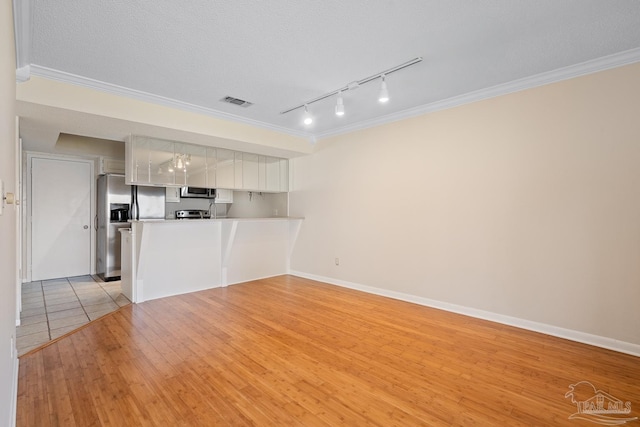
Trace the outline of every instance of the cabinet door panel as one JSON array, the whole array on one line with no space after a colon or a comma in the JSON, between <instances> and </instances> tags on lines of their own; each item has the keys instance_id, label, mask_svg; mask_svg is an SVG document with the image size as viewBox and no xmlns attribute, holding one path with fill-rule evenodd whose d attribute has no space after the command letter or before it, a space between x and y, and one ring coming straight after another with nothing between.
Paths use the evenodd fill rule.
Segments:
<instances>
[{"instance_id":1,"label":"cabinet door panel","mask_svg":"<svg viewBox=\"0 0 640 427\"><path fill-rule=\"evenodd\" d=\"M200 187L207 188L207 164L206 153L207 151L205 147L189 144L176 144L176 184L184 186Z\"/></svg>"},{"instance_id":2,"label":"cabinet door panel","mask_svg":"<svg viewBox=\"0 0 640 427\"><path fill-rule=\"evenodd\" d=\"M217 156L216 161L216 187L220 188L231 189L235 189L235 154L233 150L219 149L216 149Z\"/></svg>"},{"instance_id":3,"label":"cabinet door panel","mask_svg":"<svg viewBox=\"0 0 640 427\"><path fill-rule=\"evenodd\" d=\"M206 148L206 158L207 170L206 179L208 188L217 188L217 179L216 175L217 171L217 148Z\"/></svg>"},{"instance_id":4,"label":"cabinet door panel","mask_svg":"<svg viewBox=\"0 0 640 427\"><path fill-rule=\"evenodd\" d=\"M289 170L288 172L289 163L288 159L279 159L280 166L279 169L280 178L279 189L280 192L289 192Z\"/></svg>"},{"instance_id":5,"label":"cabinet door panel","mask_svg":"<svg viewBox=\"0 0 640 427\"><path fill-rule=\"evenodd\" d=\"M174 153L174 143L169 141L149 139L148 141L149 153L149 180L150 184L162 185L163 184L175 184L175 168L174 164L175 160Z\"/></svg>"},{"instance_id":6,"label":"cabinet door panel","mask_svg":"<svg viewBox=\"0 0 640 427\"><path fill-rule=\"evenodd\" d=\"M265 157L265 177L264 190L271 192L280 192L280 159L273 157Z\"/></svg>"},{"instance_id":7,"label":"cabinet door panel","mask_svg":"<svg viewBox=\"0 0 640 427\"><path fill-rule=\"evenodd\" d=\"M215 203L233 203L233 190L227 189L216 189L216 196Z\"/></svg>"},{"instance_id":8,"label":"cabinet door panel","mask_svg":"<svg viewBox=\"0 0 640 427\"><path fill-rule=\"evenodd\" d=\"M260 156L255 154L246 153L242 153L243 187L244 189L249 190L255 191L260 189L259 183L260 181Z\"/></svg>"},{"instance_id":9,"label":"cabinet door panel","mask_svg":"<svg viewBox=\"0 0 640 427\"><path fill-rule=\"evenodd\" d=\"M243 161L244 157L244 153L240 152L235 152L234 157L235 155L235 161L234 165L235 171L235 185L234 189L243 189L243 171L244 165Z\"/></svg>"},{"instance_id":10,"label":"cabinet door panel","mask_svg":"<svg viewBox=\"0 0 640 427\"><path fill-rule=\"evenodd\" d=\"M130 174L127 178L127 182L133 184L146 184L150 183L149 164L149 144L147 140L137 138L133 138L128 142L129 146L130 159L126 159L128 160Z\"/></svg>"}]
</instances>

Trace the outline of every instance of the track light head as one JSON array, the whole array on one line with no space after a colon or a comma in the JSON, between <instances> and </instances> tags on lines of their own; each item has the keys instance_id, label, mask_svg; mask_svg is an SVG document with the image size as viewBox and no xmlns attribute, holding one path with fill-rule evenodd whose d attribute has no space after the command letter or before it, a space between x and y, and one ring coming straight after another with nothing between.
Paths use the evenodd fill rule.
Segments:
<instances>
[{"instance_id":1,"label":"track light head","mask_svg":"<svg viewBox=\"0 0 640 427\"><path fill-rule=\"evenodd\" d=\"M305 103L304 107L304 111L305 111L304 115L303 122L305 125L309 125L313 123L313 119L309 113L307 105Z\"/></svg>"},{"instance_id":2,"label":"track light head","mask_svg":"<svg viewBox=\"0 0 640 427\"><path fill-rule=\"evenodd\" d=\"M379 97L378 99L380 103L384 103L388 102L389 98L389 96L386 81L386 76L383 74L381 75L382 81L380 89Z\"/></svg>"},{"instance_id":3,"label":"track light head","mask_svg":"<svg viewBox=\"0 0 640 427\"><path fill-rule=\"evenodd\" d=\"M343 99L342 96L342 91L338 92L337 103L335 107L335 114L338 116L343 116L345 112L344 109Z\"/></svg>"}]
</instances>

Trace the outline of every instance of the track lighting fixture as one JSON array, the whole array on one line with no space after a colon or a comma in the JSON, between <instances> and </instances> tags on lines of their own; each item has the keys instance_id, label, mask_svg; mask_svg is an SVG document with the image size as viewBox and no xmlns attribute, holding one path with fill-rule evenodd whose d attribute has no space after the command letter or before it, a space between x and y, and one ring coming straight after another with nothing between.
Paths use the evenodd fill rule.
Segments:
<instances>
[{"instance_id":1,"label":"track lighting fixture","mask_svg":"<svg viewBox=\"0 0 640 427\"><path fill-rule=\"evenodd\" d=\"M337 99L337 103L335 107L335 114L338 116L343 116L345 112L344 107L342 95L342 91L341 90L338 94Z\"/></svg>"},{"instance_id":2,"label":"track lighting fixture","mask_svg":"<svg viewBox=\"0 0 640 427\"><path fill-rule=\"evenodd\" d=\"M355 90L364 84L379 78L382 79L378 101L385 104L389 99L389 95L386 82L386 76L400 70L419 63L423 60L420 56L409 61L389 69L357 81L354 81L338 89L308 101L305 103L283 111L279 114L285 114L300 108L304 108L304 117L303 122L306 126L314 122L308 111L308 105L325 99L337 94L337 99L335 107L335 114L338 116L343 116L345 111L343 101L342 92L350 90Z\"/></svg>"},{"instance_id":3,"label":"track lighting fixture","mask_svg":"<svg viewBox=\"0 0 640 427\"><path fill-rule=\"evenodd\" d=\"M308 110L308 109L307 105L304 105L304 112L305 110L303 122L305 125L309 125L313 123L313 120Z\"/></svg>"},{"instance_id":4,"label":"track lighting fixture","mask_svg":"<svg viewBox=\"0 0 640 427\"><path fill-rule=\"evenodd\" d=\"M386 77L384 74L381 76L382 80L382 81L380 89L379 97L378 99L380 103L385 103L389 100L389 96L386 81Z\"/></svg>"}]
</instances>

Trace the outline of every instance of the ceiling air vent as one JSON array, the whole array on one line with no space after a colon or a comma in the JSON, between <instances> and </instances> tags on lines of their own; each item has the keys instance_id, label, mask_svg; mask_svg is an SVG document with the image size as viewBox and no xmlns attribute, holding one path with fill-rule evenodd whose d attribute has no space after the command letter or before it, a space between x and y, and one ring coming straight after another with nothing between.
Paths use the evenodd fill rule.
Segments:
<instances>
[{"instance_id":1,"label":"ceiling air vent","mask_svg":"<svg viewBox=\"0 0 640 427\"><path fill-rule=\"evenodd\" d=\"M229 96L223 97L220 101L240 106L245 108L250 106L254 104L253 103Z\"/></svg>"}]
</instances>

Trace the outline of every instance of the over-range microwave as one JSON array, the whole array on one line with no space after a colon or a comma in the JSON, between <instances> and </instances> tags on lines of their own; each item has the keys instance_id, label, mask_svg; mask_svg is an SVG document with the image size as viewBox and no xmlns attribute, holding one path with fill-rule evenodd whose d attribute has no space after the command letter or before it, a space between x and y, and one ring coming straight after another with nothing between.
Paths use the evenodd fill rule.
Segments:
<instances>
[{"instance_id":1,"label":"over-range microwave","mask_svg":"<svg viewBox=\"0 0 640 427\"><path fill-rule=\"evenodd\" d=\"M215 189L195 187L181 187L180 194L181 198L200 198L215 199L216 195L215 194Z\"/></svg>"}]
</instances>

